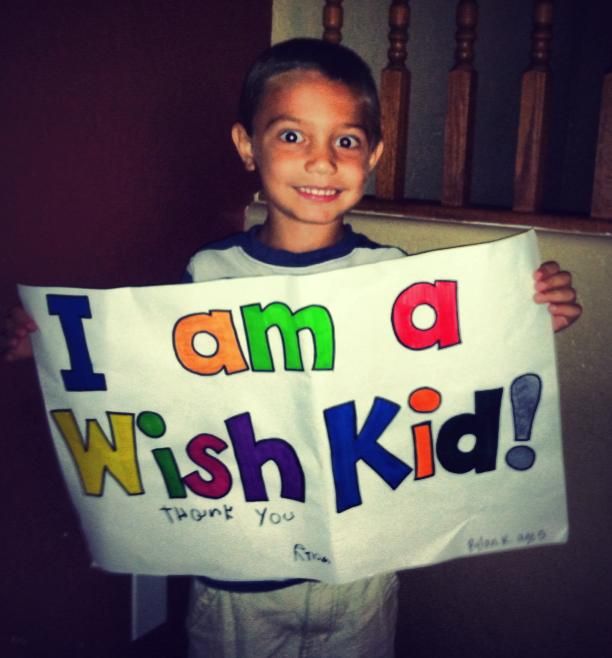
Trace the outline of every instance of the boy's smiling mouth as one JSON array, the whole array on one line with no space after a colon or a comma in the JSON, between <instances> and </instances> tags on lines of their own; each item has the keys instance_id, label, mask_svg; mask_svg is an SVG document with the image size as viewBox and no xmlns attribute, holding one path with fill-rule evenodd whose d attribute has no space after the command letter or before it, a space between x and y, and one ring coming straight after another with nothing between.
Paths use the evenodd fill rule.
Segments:
<instances>
[{"instance_id":1,"label":"boy's smiling mouth","mask_svg":"<svg viewBox=\"0 0 612 658\"><path fill-rule=\"evenodd\" d=\"M324 187L326 188L307 186L299 186L295 188L300 196L310 199L314 199L320 201L330 201L336 199L340 193L340 189Z\"/></svg>"}]
</instances>

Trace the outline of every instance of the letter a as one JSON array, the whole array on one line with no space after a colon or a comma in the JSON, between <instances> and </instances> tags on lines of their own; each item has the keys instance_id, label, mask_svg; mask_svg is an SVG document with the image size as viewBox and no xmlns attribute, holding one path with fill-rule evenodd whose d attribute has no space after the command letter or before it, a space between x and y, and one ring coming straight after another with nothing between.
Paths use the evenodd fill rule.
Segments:
<instances>
[{"instance_id":1,"label":"letter a","mask_svg":"<svg viewBox=\"0 0 612 658\"><path fill-rule=\"evenodd\" d=\"M440 348L450 347L460 343L457 303L457 281L437 281L433 284L425 282L417 283L404 290L397 298L394 303L392 313L392 323L395 334L399 342L406 347L413 350L423 350L436 345ZM413 313L420 305L426 305L432 308L436 316L434 324L426 329L417 328L413 322Z\"/></svg>"},{"instance_id":2,"label":"letter a","mask_svg":"<svg viewBox=\"0 0 612 658\"><path fill-rule=\"evenodd\" d=\"M215 310L208 313L203 313L186 316L178 320L174 327L173 336L174 347L177 358L185 369L199 375L215 375L223 370L229 375L249 369L242 354L230 311ZM200 353L195 349L194 340L199 333L209 334L217 342L217 348L214 354L207 356Z\"/></svg>"}]
</instances>

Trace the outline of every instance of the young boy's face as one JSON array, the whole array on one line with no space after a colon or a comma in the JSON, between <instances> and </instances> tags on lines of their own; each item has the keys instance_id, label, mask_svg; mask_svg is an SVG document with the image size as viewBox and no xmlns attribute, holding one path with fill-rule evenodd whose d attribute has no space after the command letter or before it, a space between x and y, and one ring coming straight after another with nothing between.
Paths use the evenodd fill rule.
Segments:
<instances>
[{"instance_id":1,"label":"young boy's face","mask_svg":"<svg viewBox=\"0 0 612 658\"><path fill-rule=\"evenodd\" d=\"M343 215L360 200L368 176L376 164L382 151L382 143L371 149L363 122L360 99L343 83L330 80L317 72L309 71L292 71L277 76L268 81L265 94L253 122L253 133L250 137L239 123L234 126L232 133L237 149L248 171L258 169L267 199L270 223L330 224L342 221Z\"/></svg>"}]
</instances>

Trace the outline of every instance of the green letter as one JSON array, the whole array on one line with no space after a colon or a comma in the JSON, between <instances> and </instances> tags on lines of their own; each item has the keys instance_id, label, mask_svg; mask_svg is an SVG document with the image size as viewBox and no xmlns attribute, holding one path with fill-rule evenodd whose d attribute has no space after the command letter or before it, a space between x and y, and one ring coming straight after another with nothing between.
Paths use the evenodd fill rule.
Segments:
<instances>
[{"instance_id":1,"label":"green letter","mask_svg":"<svg viewBox=\"0 0 612 658\"><path fill-rule=\"evenodd\" d=\"M282 339L285 363L285 370L304 370L298 334L302 330L306 329L311 332L314 344L314 370L332 370L334 363L334 331L332 319L328 310L322 306L312 305L294 312L283 302L273 302L263 310L260 304L247 305L241 308L253 371L275 371L267 335L268 330L272 327L278 327Z\"/></svg>"}]
</instances>

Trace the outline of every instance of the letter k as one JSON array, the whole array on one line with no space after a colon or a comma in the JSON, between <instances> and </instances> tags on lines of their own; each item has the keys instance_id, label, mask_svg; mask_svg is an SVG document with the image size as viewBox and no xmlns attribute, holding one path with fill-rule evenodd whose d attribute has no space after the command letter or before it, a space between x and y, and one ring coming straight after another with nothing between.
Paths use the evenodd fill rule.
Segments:
<instances>
[{"instance_id":1,"label":"letter k","mask_svg":"<svg viewBox=\"0 0 612 658\"><path fill-rule=\"evenodd\" d=\"M336 508L339 513L362 503L357 471L357 464L361 459L380 476L392 489L396 489L407 476L412 472L412 468L378 444L378 440L399 411L400 406L383 398L376 397L361 431L357 431L355 402L347 402L325 410L324 414L331 451L332 467L336 491Z\"/></svg>"}]
</instances>

